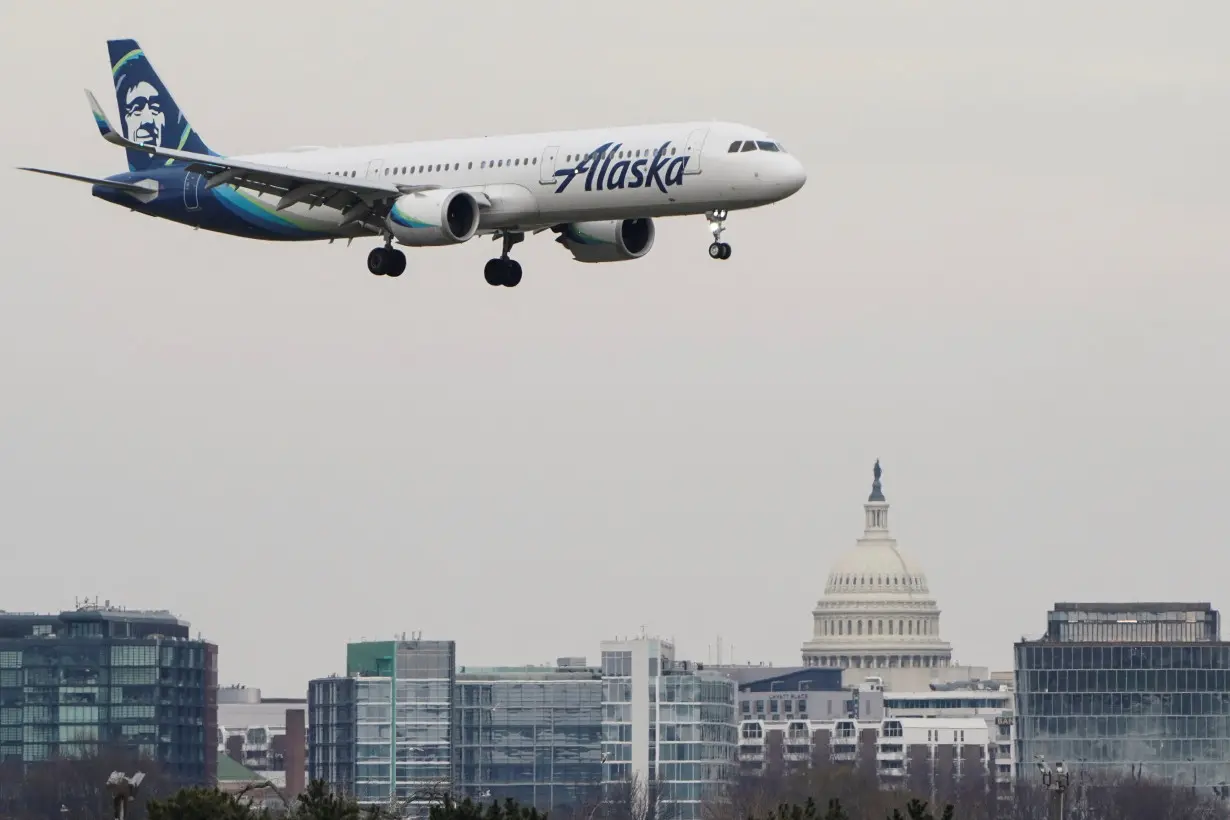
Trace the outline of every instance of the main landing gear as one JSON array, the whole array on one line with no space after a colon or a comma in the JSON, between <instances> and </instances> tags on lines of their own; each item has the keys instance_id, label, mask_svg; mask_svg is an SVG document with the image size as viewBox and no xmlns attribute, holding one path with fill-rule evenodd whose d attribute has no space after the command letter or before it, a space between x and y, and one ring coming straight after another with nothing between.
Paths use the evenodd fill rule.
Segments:
<instances>
[{"instance_id":1,"label":"main landing gear","mask_svg":"<svg viewBox=\"0 0 1230 820\"><path fill-rule=\"evenodd\" d=\"M714 242L709 247L709 256L716 260L725 260L730 258L732 248L729 244L720 241L721 235L725 229L725 222L727 215L727 210L715 210L709 212L705 215L714 238Z\"/></svg>"},{"instance_id":2,"label":"main landing gear","mask_svg":"<svg viewBox=\"0 0 1230 820\"><path fill-rule=\"evenodd\" d=\"M500 257L489 260L484 269L484 277L488 284L494 286L516 287L522 279L522 268L520 264L509 257L509 252L514 245L524 240L524 233L501 232L494 235L493 238L503 238L503 249Z\"/></svg>"},{"instance_id":3,"label":"main landing gear","mask_svg":"<svg viewBox=\"0 0 1230 820\"><path fill-rule=\"evenodd\" d=\"M369 272L375 275L384 275L392 277L400 276L405 270L407 262L405 255L402 251L394 248L389 243L382 247L377 247L370 252L367 261Z\"/></svg>"}]
</instances>

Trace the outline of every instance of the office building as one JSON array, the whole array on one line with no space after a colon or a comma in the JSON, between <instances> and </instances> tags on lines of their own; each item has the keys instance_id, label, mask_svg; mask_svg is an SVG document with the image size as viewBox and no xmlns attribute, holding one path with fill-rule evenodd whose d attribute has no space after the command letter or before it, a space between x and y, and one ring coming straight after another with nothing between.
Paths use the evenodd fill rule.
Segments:
<instances>
[{"instance_id":1,"label":"office building","mask_svg":"<svg viewBox=\"0 0 1230 820\"><path fill-rule=\"evenodd\" d=\"M609 801L629 803L626 807L639 817L648 808L662 807L678 820L698 820L702 802L718 799L733 775L737 742L735 680L687 661L675 661L673 644L658 638L642 638L601 643L603 690L603 791Z\"/></svg>"},{"instance_id":2,"label":"office building","mask_svg":"<svg viewBox=\"0 0 1230 820\"><path fill-rule=\"evenodd\" d=\"M1206 603L1058 603L1048 615L1046 635L1036 640L1023 640L1015 644L1018 761L1031 761L1036 755L1090 769L1132 771L1200 788L1230 781L1230 645L1220 639L1219 614Z\"/></svg>"},{"instance_id":3,"label":"office building","mask_svg":"<svg viewBox=\"0 0 1230 820\"><path fill-rule=\"evenodd\" d=\"M336 675L309 681L307 727L308 748L307 757L308 781L322 780L337 794L356 796L355 776L357 737L357 684L354 678Z\"/></svg>"},{"instance_id":4,"label":"office building","mask_svg":"<svg viewBox=\"0 0 1230 820\"><path fill-rule=\"evenodd\" d=\"M483 801L512 799L543 811L593 805L601 798L602 680L601 669L587 666L584 658L560 658L555 666L489 667L461 667L457 674L455 705L454 769L457 795Z\"/></svg>"},{"instance_id":5,"label":"office building","mask_svg":"<svg viewBox=\"0 0 1230 820\"><path fill-rule=\"evenodd\" d=\"M191 637L189 624L164 611L127 610L106 604L85 604L58 614L0 613L0 760L34 764L51 759L113 754L135 754L154 762L163 775L184 784L214 784L217 770L217 646Z\"/></svg>"},{"instance_id":6,"label":"office building","mask_svg":"<svg viewBox=\"0 0 1230 820\"><path fill-rule=\"evenodd\" d=\"M309 768L313 779L320 777L337 790L352 794L361 804L395 806L406 816L425 817L431 807L453 790L452 750L456 664L454 641L402 640L348 643L346 677L314 679L309 685Z\"/></svg>"}]
</instances>

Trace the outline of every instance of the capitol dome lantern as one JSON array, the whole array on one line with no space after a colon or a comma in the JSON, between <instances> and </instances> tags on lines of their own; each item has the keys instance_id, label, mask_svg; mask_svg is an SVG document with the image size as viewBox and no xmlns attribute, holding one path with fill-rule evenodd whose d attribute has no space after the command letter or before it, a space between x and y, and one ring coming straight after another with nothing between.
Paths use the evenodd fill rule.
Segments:
<instances>
[{"instance_id":1,"label":"capitol dome lantern","mask_svg":"<svg viewBox=\"0 0 1230 820\"><path fill-rule=\"evenodd\" d=\"M925 572L901 552L889 529L889 505L883 493L881 479L882 472L878 459L874 466L872 491L865 505L865 532L852 549L838 558L830 568L823 594L813 610L813 636L802 647L804 665L844 668L854 682L870 676L918 678L927 676L925 672L903 676L887 674L890 669L935 669L952 665L952 649L940 636L940 611L930 592Z\"/></svg>"}]
</instances>

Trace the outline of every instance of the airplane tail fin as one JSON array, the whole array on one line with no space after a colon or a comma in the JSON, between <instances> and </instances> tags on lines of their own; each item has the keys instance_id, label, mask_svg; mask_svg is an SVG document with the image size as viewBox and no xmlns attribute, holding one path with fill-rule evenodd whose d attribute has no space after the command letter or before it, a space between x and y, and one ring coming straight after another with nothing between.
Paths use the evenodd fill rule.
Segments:
<instances>
[{"instance_id":1,"label":"airplane tail fin","mask_svg":"<svg viewBox=\"0 0 1230 820\"><path fill-rule=\"evenodd\" d=\"M108 40L109 56L123 136L134 142L201 154L216 155L193 128L135 39ZM126 149L129 169L135 171L148 169L154 165L169 165L176 161L157 157L134 149Z\"/></svg>"}]
</instances>

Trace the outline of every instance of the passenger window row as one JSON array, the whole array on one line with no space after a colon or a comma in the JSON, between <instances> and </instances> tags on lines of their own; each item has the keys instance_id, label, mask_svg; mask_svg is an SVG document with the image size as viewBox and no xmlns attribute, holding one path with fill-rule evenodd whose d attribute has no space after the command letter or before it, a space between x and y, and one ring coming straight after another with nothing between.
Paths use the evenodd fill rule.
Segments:
<instances>
[{"instance_id":1,"label":"passenger window row","mask_svg":"<svg viewBox=\"0 0 1230 820\"><path fill-rule=\"evenodd\" d=\"M760 150L778 152L785 152L784 147L779 143L768 141L740 140L733 141L728 149L728 153L746 152Z\"/></svg>"},{"instance_id":2,"label":"passenger window row","mask_svg":"<svg viewBox=\"0 0 1230 820\"><path fill-rule=\"evenodd\" d=\"M396 166L383 168L383 176L406 176L418 173L423 173L460 170L461 162L444 163L404 166ZM480 168L514 166L528 166L537 164L537 158L480 161ZM348 171L331 171L326 173L333 176L354 177L358 174L355 170ZM471 161L467 163L467 170L472 170L475 162Z\"/></svg>"},{"instance_id":3,"label":"passenger window row","mask_svg":"<svg viewBox=\"0 0 1230 820\"><path fill-rule=\"evenodd\" d=\"M672 146L667 153L660 148L652 149L640 149L636 150L628 149L620 150L615 152L615 158L621 159L626 158L655 157L663 155L675 156L677 149ZM585 159L601 159L605 157L605 152L599 151L587 153L566 154L565 161L570 162L579 162Z\"/></svg>"},{"instance_id":4,"label":"passenger window row","mask_svg":"<svg viewBox=\"0 0 1230 820\"><path fill-rule=\"evenodd\" d=\"M408 176L417 173L424 173L460 170L461 162L387 167L383 169L383 176ZM537 158L516 158L512 159L480 161L480 169L504 167L537 166ZM660 148L654 149L626 149L615 152L617 158L634 158L676 154L676 147L671 147L667 153ZM566 155L565 160L569 162L579 162L583 159L601 159L605 156L604 152L596 151L588 154L576 153ZM329 171L329 175L353 178L357 176L357 170ZM467 170L473 170L475 162L471 161L467 163ZM763 150L779 150L776 148L767 148ZM761 143L761 145L772 145L772 143ZM732 146L732 151L737 150Z\"/></svg>"}]
</instances>

